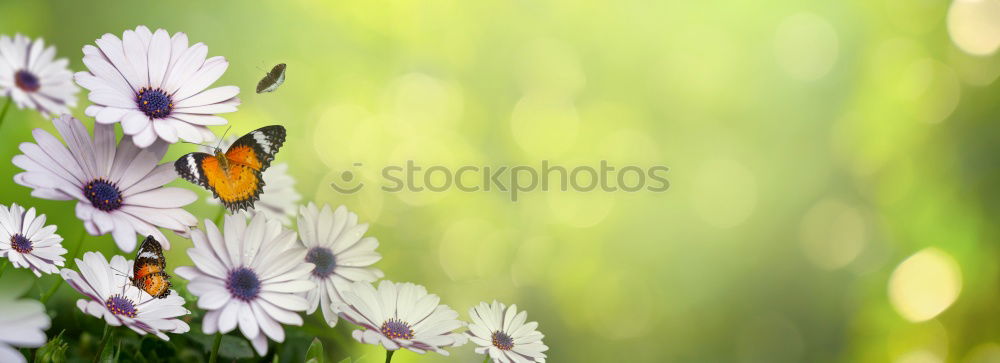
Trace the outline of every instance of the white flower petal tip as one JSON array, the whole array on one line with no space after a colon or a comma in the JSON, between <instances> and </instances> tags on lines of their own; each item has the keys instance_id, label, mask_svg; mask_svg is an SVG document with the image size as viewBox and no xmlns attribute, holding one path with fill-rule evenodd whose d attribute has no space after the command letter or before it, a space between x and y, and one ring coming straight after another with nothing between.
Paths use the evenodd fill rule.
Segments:
<instances>
[{"instance_id":1,"label":"white flower petal tip","mask_svg":"<svg viewBox=\"0 0 1000 363\"><path fill-rule=\"evenodd\" d=\"M285 228L277 221L258 214L248 221L244 214L226 215L221 229L210 221L205 221L204 229L193 229L191 235L194 247L186 250L195 266L177 267L176 273L189 281L188 290L198 298L197 306L207 311L203 325L205 334L226 333L237 329L253 343L255 349L262 357L267 351L267 339L282 342L285 336L282 324L301 326L304 320L296 313L308 309L307 301L302 295L316 286L308 277L315 265L302 262L307 251L296 243L296 233Z\"/></svg>"},{"instance_id":2,"label":"white flower petal tip","mask_svg":"<svg viewBox=\"0 0 1000 363\"><path fill-rule=\"evenodd\" d=\"M88 98L94 104L87 108L87 115L92 116L101 124L121 123L124 133L131 136L136 146L146 149L158 139L171 144L180 141L199 143L206 141L207 126L227 124L226 120L213 114L233 112L237 110L239 88L234 86L208 88L221 77L228 67L228 62L222 57L207 58L208 47L201 43L190 45L186 33L170 34L161 28L152 33L143 25L134 30L126 30L120 38L112 34L105 34L92 45L85 46L83 62L89 71L77 73L74 78L79 85L89 90Z\"/></svg>"},{"instance_id":3,"label":"white flower petal tip","mask_svg":"<svg viewBox=\"0 0 1000 363\"><path fill-rule=\"evenodd\" d=\"M359 282L352 284L351 288L342 292L344 301L338 307L340 317L360 327L351 334L359 342L383 346L387 350L405 349L418 353L431 351L444 355L449 353L442 348L462 346L468 339L467 335L454 331L465 326L463 322L457 319L458 313L445 305L439 305L439 298L433 294L428 294L424 287L410 283L398 283L382 280L377 289L368 282Z\"/></svg>"},{"instance_id":4,"label":"white flower petal tip","mask_svg":"<svg viewBox=\"0 0 1000 363\"><path fill-rule=\"evenodd\" d=\"M270 218L279 220L285 226L289 226L298 209L298 203L302 197L295 189L296 180L288 173L288 163L277 163L264 170L262 178L264 185L261 195L252 208L242 211L242 213L249 217L256 213L261 213ZM237 140L238 136L230 136L221 142L219 146L220 150L227 150ZM209 194L205 197L208 204L219 205L218 199ZM214 155L214 148L203 147L199 150Z\"/></svg>"},{"instance_id":5,"label":"white flower petal tip","mask_svg":"<svg viewBox=\"0 0 1000 363\"><path fill-rule=\"evenodd\" d=\"M11 294L0 294L0 311L4 312L0 317L0 328L2 332L0 336L0 360L7 362L24 363L26 359L15 348L36 348L42 346L47 340L45 331L50 327L51 321L45 310L44 305L37 301L26 299L19 299Z\"/></svg>"},{"instance_id":6,"label":"white flower petal tip","mask_svg":"<svg viewBox=\"0 0 1000 363\"><path fill-rule=\"evenodd\" d=\"M538 324L534 322L526 322L527 313L523 311L518 313L516 305L507 306L494 300L491 305L483 302L469 310L470 322L467 333L471 341L479 346L474 350L478 353L489 355L493 362L533 362L544 363L547 359L544 353L549 348L541 342L544 335L536 330Z\"/></svg>"},{"instance_id":7,"label":"white flower petal tip","mask_svg":"<svg viewBox=\"0 0 1000 363\"><path fill-rule=\"evenodd\" d=\"M0 256L5 256L15 268L29 268L38 278L43 274L57 273L60 267L65 264L65 255L67 251L61 244L63 238L56 233L57 226L51 225L45 225L46 218L45 214L37 214L33 207L27 210L15 203L9 207L0 204Z\"/></svg>"},{"instance_id":8,"label":"white flower petal tip","mask_svg":"<svg viewBox=\"0 0 1000 363\"><path fill-rule=\"evenodd\" d=\"M71 108L76 106L79 89L73 82L73 73L67 68L68 60L64 58L55 59L56 50L54 46L45 46L44 40L40 38L33 40L25 36L18 34L13 37L0 34L0 96L10 97L20 109L32 109L41 113L46 119L51 115L69 114Z\"/></svg>"},{"instance_id":9,"label":"white flower petal tip","mask_svg":"<svg viewBox=\"0 0 1000 363\"><path fill-rule=\"evenodd\" d=\"M91 235L111 234L122 252L130 252L135 248L137 237L152 235L168 249L167 237L159 230L165 228L182 234L197 223L196 218L182 208L198 199L194 192L184 189L163 187L178 177L171 163L158 164L166 152L166 144L158 143L146 149L136 148L127 136L118 142L112 125L94 124L93 138L81 121L67 115L52 120L65 143L59 141L56 137L41 129L33 130L35 143L26 142L20 145L21 154L13 157L13 163L25 171L13 177L16 183L33 189L32 195L43 199L64 200L76 200L76 214Z\"/></svg>"},{"instance_id":10,"label":"white flower petal tip","mask_svg":"<svg viewBox=\"0 0 1000 363\"><path fill-rule=\"evenodd\" d=\"M297 223L299 232L300 242L307 250L304 262L315 264L316 268L308 276L317 286L315 290L307 292L306 296L310 307L307 312L311 314L320 308L325 321L332 327L338 322L336 307L344 302L340 292L349 288L352 282L372 282L383 276L382 271L371 266L382 258L376 250L379 241L372 237L363 237L368 225L358 225L358 216L343 206L338 207L335 212L327 205L320 209L312 202L300 208Z\"/></svg>"},{"instance_id":11,"label":"white flower petal tip","mask_svg":"<svg viewBox=\"0 0 1000 363\"><path fill-rule=\"evenodd\" d=\"M179 318L190 313L184 308L185 300L174 291L162 298L155 298L132 284L130 278L133 261L117 255L109 261L99 252L86 252L81 260L76 260L79 272L69 269L63 269L61 274L68 284L84 296L75 303L81 311L103 320L109 325L114 326L124 325L142 335L150 334L165 340L169 339L164 333L182 334L191 328Z\"/></svg>"}]
</instances>

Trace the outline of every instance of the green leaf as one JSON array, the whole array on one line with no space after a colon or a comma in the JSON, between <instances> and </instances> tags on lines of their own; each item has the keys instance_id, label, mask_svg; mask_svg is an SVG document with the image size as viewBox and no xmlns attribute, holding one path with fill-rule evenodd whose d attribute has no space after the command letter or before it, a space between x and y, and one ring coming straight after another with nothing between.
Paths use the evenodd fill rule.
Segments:
<instances>
[{"instance_id":1,"label":"green leaf","mask_svg":"<svg viewBox=\"0 0 1000 363\"><path fill-rule=\"evenodd\" d=\"M101 354L100 362L107 363L112 363L116 362L115 357L115 350L116 346L115 342L117 337L113 333L109 338L107 344Z\"/></svg>"},{"instance_id":2,"label":"green leaf","mask_svg":"<svg viewBox=\"0 0 1000 363\"><path fill-rule=\"evenodd\" d=\"M61 338L65 330L63 330L55 337L50 340L44 345L37 350L35 362L42 363L64 363L66 360L66 352L69 345Z\"/></svg>"},{"instance_id":3,"label":"green leaf","mask_svg":"<svg viewBox=\"0 0 1000 363\"><path fill-rule=\"evenodd\" d=\"M325 363L325 358L324 351L322 343L318 338L314 338L308 349L307 348L306 359L307 363Z\"/></svg>"},{"instance_id":4,"label":"green leaf","mask_svg":"<svg viewBox=\"0 0 1000 363\"><path fill-rule=\"evenodd\" d=\"M348 357L346 358L345 358L339 362L337 363L351 363L351 359L352 358Z\"/></svg>"},{"instance_id":5,"label":"green leaf","mask_svg":"<svg viewBox=\"0 0 1000 363\"><path fill-rule=\"evenodd\" d=\"M247 340L227 335L222 336L219 352L219 356L228 359L245 359L254 357L254 353L250 345ZM209 355L214 342L215 335L206 335L201 333L201 329L195 329L195 324L192 324L192 330L184 335L186 338L198 343L202 346L206 359Z\"/></svg>"},{"instance_id":6,"label":"green leaf","mask_svg":"<svg viewBox=\"0 0 1000 363\"><path fill-rule=\"evenodd\" d=\"M227 335L222 337L219 353L221 357L233 359L245 359L254 357L254 353L250 345L247 340Z\"/></svg>"}]
</instances>

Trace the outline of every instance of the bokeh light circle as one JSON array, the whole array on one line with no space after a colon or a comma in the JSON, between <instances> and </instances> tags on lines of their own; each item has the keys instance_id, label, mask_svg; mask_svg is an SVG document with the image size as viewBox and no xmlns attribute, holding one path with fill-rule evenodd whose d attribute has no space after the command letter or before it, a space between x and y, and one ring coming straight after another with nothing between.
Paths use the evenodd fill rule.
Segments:
<instances>
[{"instance_id":1,"label":"bokeh light circle","mask_svg":"<svg viewBox=\"0 0 1000 363\"><path fill-rule=\"evenodd\" d=\"M981 344L971 349L964 357L962 361L964 363L995 363L1000 362L1000 346L996 343L990 342Z\"/></svg>"},{"instance_id":2,"label":"bokeh light circle","mask_svg":"<svg viewBox=\"0 0 1000 363\"><path fill-rule=\"evenodd\" d=\"M970 54L981 56L993 54L1000 46L1000 0L954 0L948 10L947 23L948 32L952 40L958 48Z\"/></svg>"},{"instance_id":3,"label":"bokeh light circle","mask_svg":"<svg viewBox=\"0 0 1000 363\"><path fill-rule=\"evenodd\" d=\"M934 318L953 304L958 297L962 287L961 272L957 263L948 253L936 248L930 247L922 250L903 261L895 270L890 277L888 290L890 301L895 309L903 318L912 322L921 322Z\"/></svg>"},{"instance_id":4,"label":"bokeh light circle","mask_svg":"<svg viewBox=\"0 0 1000 363\"><path fill-rule=\"evenodd\" d=\"M781 69L794 78L805 81L811 81L819 79L826 75L833 67L837 60L839 48L838 36L832 25L824 18L812 13L804 12L789 16L781 22L774 37L774 51L776 59Z\"/></svg>"},{"instance_id":5,"label":"bokeh light circle","mask_svg":"<svg viewBox=\"0 0 1000 363\"><path fill-rule=\"evenodd\" d=\"M800 224L800 241L803 251L809 260L821 268L831 270L842 268L854 261L866 246L866 225L863 217L857 209L837 199L829 198L820 201L807 211Z\"/></svg>"}]
</instances>

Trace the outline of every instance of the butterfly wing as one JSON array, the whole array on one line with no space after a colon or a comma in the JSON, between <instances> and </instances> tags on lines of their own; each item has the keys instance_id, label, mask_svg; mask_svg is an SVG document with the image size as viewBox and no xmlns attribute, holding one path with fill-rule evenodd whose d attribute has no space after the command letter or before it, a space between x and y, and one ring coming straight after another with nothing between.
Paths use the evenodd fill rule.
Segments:
<instances>
[{"instance_id":1,"label":"butterfly wing","mask_svg":"<svg viewBox=\"0 0 1000 363\"><path fill-rule=\"evenodd\" d=\"M256 87L256 93L259 94L265 92L269 92L274 90L272 89L268 91L269 87L273 86L275 80L271 78L270 74L266 74L258 83Z\"/></svg>"},{"instance_id":2,"label":"butterfly wing","mask_svg":"<svg viewBox=\"0 0 1000 363\"><path fill-rule=\"evenodd\" d=\"M152 296L156 298L165 298L169 295L172 284L169 280L170 276L164 272L162 272L146 276L142 279L134 280L134 285L139 288L145 291Z\"/></svg>"},{"instance_id":3,"label":"butterfly wing","mask_svg":"<svg viewBox=\"0 0 1000 363\"><path fill-rule=\"evenodd\" d=\"M272 92L278 88L284 81L285 75L286 64L282 63L277 65L260 80L256 88L256 93Z\"/></svg>"},{"instance_id":4,"label":"butterfly wing","mask_svg":"<svg viewBox=\"0 0 1000 363\"><path fill-rule=\"evenodd\" d=\"M169 295L169 290L171 285L169 281L170 276L166 272L166 263L161 244L155 240L153 236L147 236L138 249L133 266L132 282L134 286L144 290L152 296L159 298L163 298Z\"/></svg>"},{"instance_id":5,"label":"butterfly wing","mask_svg":"<svg viewBox=\"0 0 1000 363\"><path fill-rule=\"evenodd\" d=\"M164 271L166 263L161 244L155 240L153 236L147 236L138 249L133 267L133 277L140 278L146 275Z\"/></svg>"},{"instance_id":6,"label":"butterfly wing","mask_svg":"<svg viewBox=\"0 0 1000 363\"><path fill-rule=\"evenodd\" d=\"M286 136L286 131L284 127L280 125L273 125L260 128L249 133L236 140L226 152L226 157L231 161L238 164L242 164L262 172L270 165L279 149L284 143Z\"/></svg>"},{"instance_id":7,"label":"butterfly wing","mask_svg":"<svg viewBox=\"0 0 1000 363\"><path fill-rule=\"evenodd\" d=\"M255 201L258 200L264 185L261 172L253 167L243 164L239 164L230 162L228 166L228 174L219 164L218 159L214 157L205 160L202 167L206 170L209 188L220 201L232 212L252 208Z\"/></svg>"},{"instance_id":8,"label":"butterfly wing","mask_svg":"<svg viewBox=\"0 0 1000 363\"><path fill-rule=\"evenodd\" d=\"M179 176L188 181L206 188L211 189L208 183L207 177L202 165L205 159L209 158L214 159L214 156L206 153L199 152L195 152L184 155L175 162L175 169Z\"/></svg>"},{"instance_id":9,"label":"butterfly wing","mask_svg":"<svg viewBox=\"0 0 1000 363\"><path fill-rule=\"evenodd\" d=\"M196 152L184 155L175 162L175 169L180 176L188 181L201 186L212 192L214 197L219 199L227 209L233 212L253 206L253 202L258 198L263 186L263 182L260 170L262 170L260 165L251 166L244 163L227 163L228 172L217 157L206 153Z\"/></svg>"}]
</instances>

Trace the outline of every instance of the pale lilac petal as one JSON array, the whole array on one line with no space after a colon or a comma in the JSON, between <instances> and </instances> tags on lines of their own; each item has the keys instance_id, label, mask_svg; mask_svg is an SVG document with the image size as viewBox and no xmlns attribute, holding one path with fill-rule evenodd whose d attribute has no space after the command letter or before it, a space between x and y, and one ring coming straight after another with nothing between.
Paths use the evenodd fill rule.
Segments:
<instances>
[{"instance_id":1,"label":"pale lilac petal","mask_svg":"<svg viewBox=\"0 0 1000 363\"><path fill-rule=\"evenodd\" d=\"M220 78L223 73L227 70L229 63L220 57L213 57L205 62L197 71L186 80L184 85L180 87L174 95L174 100L178 102L182 101L204 90L210 85Z\"/></svg>"},{"instance_id":2,"label":"pale lilac petal","mask_svg":"<svg viewBox=\"0 0 1000 363\"><path fill-rule=\"evenodd\" d=\"M166 31L162 29L158 29L152 36L148 51L148 69L150 85L154 88L160 88L169 64L171 48L172 47L170 38Z\"/></svg>"},{"instance_id":3,"label":"pale lilac petal","mask_svg":"<svg viewBox=\"0 0 1000 363\"><path fill-rule=\"evenodd\" d=\"M222 102L235 97L239 92L239 87L233 86L224 86L206 90L181 101L176 102L176 107L181 108L207 105Z\"/></svg>"},{"instance_id":4,"label":"pale lilac petal","mask_svg":"<svg viewBox=\"0 0 1000 363\"><path fill-rule=\"evenodd\" d=\"M172 114L173 117L184 122L196 125L210 126L223 125L227 123L227 120L219 116L198 114L190 114L177 112Z\"/></svg>"}]
</instances>

